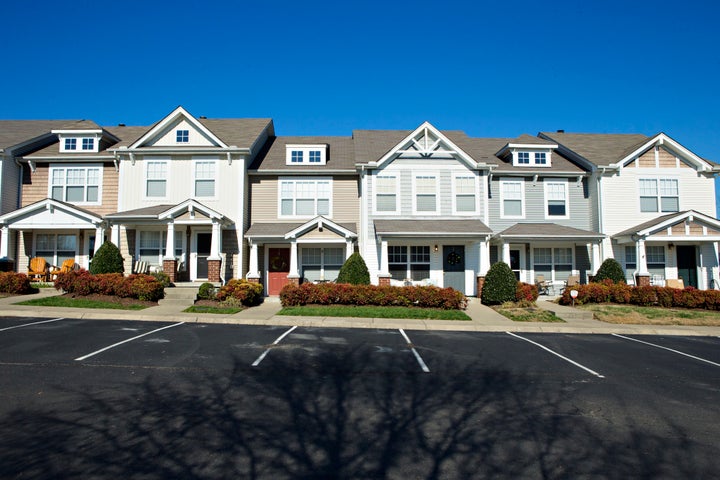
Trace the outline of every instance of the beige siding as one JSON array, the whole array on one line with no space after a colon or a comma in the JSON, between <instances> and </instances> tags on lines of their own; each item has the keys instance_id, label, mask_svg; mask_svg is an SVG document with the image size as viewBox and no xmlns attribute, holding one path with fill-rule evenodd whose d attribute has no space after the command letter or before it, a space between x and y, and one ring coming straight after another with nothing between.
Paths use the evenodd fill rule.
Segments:
<instances>
[{"instance_id":1,"label":"beige siding","mask_svg":"<svg viewBox=\"0 0 720 480\"><path fill-rule=\"evenodd\" d=\"M250 180L250 198L251 208L250 219L252 223L260 222L275 221L278 217L278 184L277 177L252 177Z\"/></svg>"},{"instance_id":2,"label":"beige siding","mask_svg":"<svg viewBox=\"0 0 720 480\"><path fill-rule=\"evenodd\" d=\"M642 155L638 159L638 166L641 168L656 168L655 152L651 149Z\"/></svg>"},{"instance_id":3,"label":"beige siding","mask_svg":"<svg viewBox=\"0 0 720 480\"><path fill-rule=\"evenodd\" d=\"M38 164L35 172L31 172L30 167L26 163L23 167L23 180L21 202L21 206L23 207L44 199L48 197L48 186L49 164Z\"/></svg>"},{"instance_id":4,"label":"beige siding","mask_svg":"<svg viewBox=\"0 0 720 480\"><path fill-rule=\"evenodd\" d=\"M666 150L661 148L658 153L659 164L657 165L661 168L673 168L677 167L677 160L675 156Z\"/></svg>"}]
</instances>

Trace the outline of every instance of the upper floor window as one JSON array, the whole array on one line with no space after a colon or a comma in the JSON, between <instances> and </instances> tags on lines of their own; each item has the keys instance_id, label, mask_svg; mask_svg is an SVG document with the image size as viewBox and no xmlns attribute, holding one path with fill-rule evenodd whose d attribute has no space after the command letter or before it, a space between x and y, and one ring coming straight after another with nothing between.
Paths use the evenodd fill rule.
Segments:
<instances>
[{"instance_id":1,"label":"upper floor window","mask_svg":"<svg viewBox=\"0 0 720 480\"><path fill-rule=\"evenodd\" d=\"M75 138L66 138L64 141L64 150L67 151L73 151L77 149L77 139Z\"/></svg>"},{"instance_id":2,"label":"upper floor window","mask_svg":"<svg viewBox=\"0 0 720 480\"><path fill-rule=\"evenodd\" d=\"M551 151L542 151L522 150L513 152L513 164L516 166L528 166L549 167L550 165Z\"/></svg>"},{"instance_id":3,"label":"upper floor window","mask_svg":"<svg viewBox=\"0 0 720 480\"><path fill-rule=\"evenodd\" d=\"M397 193L398 189L397 182L397 177L393 175L380 175L375 177L375 188L376 192L375 199L376 200L375 207L376 212L389 213L398 213L398 208Z\"/></svg>"},{"instance_id":4,"label":"upper floor window","mask_svg":"<svg viewBox=\"0 0 720 480\"><path fill-rule=\"evenodd\" d=\"M568 212L567 206L568 202L568 194L567 181L559 180L547 180L544 182L546 209L546 217L568 217Z\"/></svg>"},{"instance_id":5,"label":"upper floor window","mask_svg":"<svg viewBox=\"0 0 720 480\"><path fill-rule=\"evenodd\" d=\"M317 165L322 165L326 164L326 155L327 145L298 145L286 145L286 165L293 165L310 164Z\"/></svg>"},{"instance_id":6,"label":"upper floor window","mask_svg":"<svg viewBox=\"0 0 720 480\"><path fill-rule=\"evenodd\" d=\"M529 164L530 162L530 153L528 152L518 152L518 158L517 163L520 164Z\"/></svg>"},{"instance_id":7,"label":"upper floor window","mask_svg":"<svg viewBox=\"0 0 720 480\"><path fill-rule=\"evenodd\" d=\"M471 175L464 175L454 177L455 185L454 184L455 192L455 211L458 213L471 213L476 211L476 186L475 177Z\"/></svg>"},{"instance_id":8,"label":"upper floor window","mask_svg":"<svg viewBox=\"0 0 720 480\"><path fill-rule=\"evenodd\" d=\"M520 218L524 217L524 180L509 180L501 180L500 184L501 196L501 217L506 218Z\"/></svg>"},{"instance_id":9,"label":"upper floor window","mask_svg":"<svg viewBox=\"0 0 720 480\"><path fill-rule=\"evenodd\" d=\"M98 164L93 166L50 166L50 197L56 200L75 203L83 203L96 204L100 203L101 168Z\"/></svg>"},{"instance_id":10,"label":"upper floor window","mask_svg":"<svg viewBox=\"0 0 720 480\"><path fill-rule=\"evenodd\" d=\"M535 164L538 165L545 165L547 164L547 160L546 153L544 152L536 152L534 156L535 158Z\"/></svg>"},{"instance_id":11,"label":"upper floor window","mask_svg":"<svg viewBox=\"0 0 720 480\"><path fill-rule=\"evenodd\" d=\"M179 143L188 143L189 141L189 130L179 129L180 130L176 130L176 142Z\"/></svg>"},{"instance_id":12,"label":"upper floor window","mask_svg":"<svg viewBox=\"0 0 720 480\"><path fill-rule=\"evenodd\" d=\"M435 176L430 176L424 175L415 177L415 211L418 213L433 213L437 212L437 182Z\"/></svg>"},{"instance_id":13,"label":"upper floor window","mask_svg":"<svg viewBox=\"0 0 720 480\"><path fill-rule=\"evenodd\" d=\"M82 150L94 150L95 148L95 139L93 138L83 138L82 141Z\"/></svg>"},{"instance_id":14,"label":"upper floor window","mask_svg":"<svg viewBox=\"0 0 720 480\"><path fill-rule=\"evenodd\" d=\"M195 161L195 181L194 189L196 197L215 197L216 167L217 162L213 161Z\"/></svg>"},{"instance_id":15,"label":"upper floor window","mask_svg":"<svg viewBox=\"0 0 720 480\"><path fill-rule=\"evenodd\" d=\"M679 211L679 192L677 179L640 179L639 183L640 201L640 208L641 212L675 212Z\"/></svg>"},{"instance_id":16,"label":"upper floor window","mask_svg":"<svg viewBox=\"0 0 720 480\"><path fill-rule=\"evenodd\" d=\"M160 198L166 197L167 189L168 165L168 161L148 161L146 165L146 196Z\"/></svg>"},{"instance_id":17,"label":"upper floor window","mask_svg":"<svg viewBox=\"0 0 720 480\"><path fill-rule=\"evenodd\" d=\"M299 216L308 217L320 215L331 216L331 205L332 185L330 179L281 179L279 191L280 197L279 203L280 207L279 216Z\"/></svg>"}]
</instances>

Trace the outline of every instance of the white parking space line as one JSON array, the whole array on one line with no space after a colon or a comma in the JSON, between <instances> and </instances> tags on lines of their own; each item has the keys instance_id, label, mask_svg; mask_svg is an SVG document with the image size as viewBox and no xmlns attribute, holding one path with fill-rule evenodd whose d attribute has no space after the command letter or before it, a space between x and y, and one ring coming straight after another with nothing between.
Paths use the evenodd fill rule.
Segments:
<instances>
[{"instance_id":1,"label":"white parking space line","mask_svg":"<svg viewBox=\"0 0 720 480\"><path fill-rule=\"evenodd\" d=\"M49 320L34 322L26 324L18 325L4 328L0 329L0 332L3 331L34 325L48 323L59 321L64 319L64 317L60 317L62 318L58 318Z\"/></svg>"},{"instance_id":2,"label":"white parking space line","mask_svg":"<svg viewBox=\"0 0 720 480\"><path fill-rule=\"evenodd\" d=\"M81 357L76 358L75 361L81 361L103 352L123 344L160 331L178 326L183 324L186 322L180 322L175 324L156 329L134 337L125 340L106 347Z\"/></svg>"},{"instance_id":3,"label":"white parking space line","mask_svg":"<svg viewBox=\"0 0 720 480\"><path fill-rule=\"evenodd\" d=\"M284 338L297 328L297 326L293 326L288 330L278 337L271 345L277 345ZM251 366L255 367L259 365L269 352L271 347L265 350L255 361Z\"/></svg>"},{"instance_id":4,"label":"white parking space line","mask_svg":"<svg viewBox=\"0 0 720 480\"><path fill-rule=\"evenodd\" d=\"M417 360L423 372L428 373L431 371L429 369L417 351L414 347L409 338L406 334L403 329L399 329L400 332L405 339L407 343Z\"/></svg>"},{"instance_id":5,"label":"white parking space line","mask_svg":"<svg viewBox=\"0 0 720 480\"><path fill-rule=\"evenodd\" d=\"M614 336L628 340L634 341L640 343L662 349L675 353L707 363L716 366L720 367L720 364L692 355L676 350L670 348L655 344L647 342L633 338L624 336L619 334L611 334Z\"/></svg>"},{"instance_id":6,"label":"white parking space line","mask_svg":"<svg viewBox=\"0 0 720 480\"><path fill-rule=\"evenodd\" d=\"M523 340L535 345L560 358L574 365L599 378L606 378L597 372L582 365L552 350L538 343L531 340L515 334L510 332L506 332L507 334L512 336Z\"/></svg>"}]
</instances>

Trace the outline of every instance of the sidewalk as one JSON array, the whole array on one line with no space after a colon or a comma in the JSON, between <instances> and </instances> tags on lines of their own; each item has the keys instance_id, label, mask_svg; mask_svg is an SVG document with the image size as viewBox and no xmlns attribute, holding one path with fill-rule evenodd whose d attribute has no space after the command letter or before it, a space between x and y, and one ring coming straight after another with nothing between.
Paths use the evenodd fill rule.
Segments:
<instances>
[{"instance_id":1,"label":"sidewalk","mask_svg":"<svg viewBox=\"0 0 720 480\"><path fill-rule=\"evenodd\" d=\"M496 332L517 332L603 334L712 336L720 336L720 327L629 325L610 324L594 320L591 313L541 299L537 303L539 307L556 313L566 323L513 322L481 303L479 299L470 298L466 312L471 321L332 317L301 317L277 315L281 307L278 297L266 298L263 304L231 315L184 313L180 310L185 307L170 304L155 306L140 311L22 306L13 303L59 294L53 289L41 289L40 293L21 297L10 297L0 298L0 307L3 315L25 317L140 320L146 321L201 323L215 323L245 325L265 325L358 328L459 331Z\"/></svg>"}]
</instances>

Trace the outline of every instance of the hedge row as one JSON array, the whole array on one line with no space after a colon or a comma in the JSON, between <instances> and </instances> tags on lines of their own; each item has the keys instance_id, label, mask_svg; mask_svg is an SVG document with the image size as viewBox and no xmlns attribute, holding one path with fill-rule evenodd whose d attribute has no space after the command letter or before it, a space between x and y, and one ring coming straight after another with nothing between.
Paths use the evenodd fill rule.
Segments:
<instances>
[{"instance_id":1,"label":"hedge row","mask_svg":"<svg viewBox=\"0 0 720 480\"><path fill-rule=\"evenodd\" d=\"M36 291L31 285L29 277L23 273L7 272L0 272L0 292L12 294L28 294Z\"/></svg>"},{"instance_id":2,"label":"hedge row","mask_svg":"<svg viewBox=\"0 0 720 480\"><path fill-rule=\"evenodd\" d=\"M298 286L290 284L283 287L280 293L280 299L283 307L308 305L340 305L373 306L414 306L428 308L455 309L464 309L467 304L466 297L460 292L451 288L440 288L432 286L402 286L404 287L326 283L320 284L304 283Z\"/></svg>"},{"instance_id":3,"label":"hedge row","mask_svg":"<svg viewBox=\"0 0 720 480\"><path fill-rule=\"evenodd\" d=\"M648 286L629 286L624 283L614 283L608 279L600 283L591 283L584 285L578 285L572 288L578 291L578 295L575 300L575 304L596 303L610 303L629 304L641 306L658 306L668 308L672 307L687 308L699 308L711 310L720 310L720 291L712 290L699 290L689 286L684 289L677 289L668 287ZM570 294L570 289L566 289L560 299L560 303L566 305L572 304L573 300Z\"/></svg>"},{"instance_id":4,"label":"hedge row","mask_svg":"<svg viewBox=\"0 0 720 480\"><path fill-rule=\"evenodd\" d=\"M93 294L113 295L128 298L134 298L145 301L157 301L164 297L164 288L162 283L152 275L134 274L126 277L118 273L101 274L93 275L85 269L59 274L55 282L56 289L82 296Z\"/></svg>"}]
</instances>

